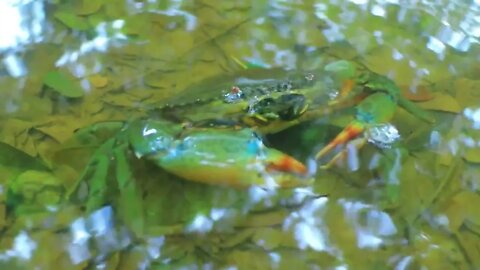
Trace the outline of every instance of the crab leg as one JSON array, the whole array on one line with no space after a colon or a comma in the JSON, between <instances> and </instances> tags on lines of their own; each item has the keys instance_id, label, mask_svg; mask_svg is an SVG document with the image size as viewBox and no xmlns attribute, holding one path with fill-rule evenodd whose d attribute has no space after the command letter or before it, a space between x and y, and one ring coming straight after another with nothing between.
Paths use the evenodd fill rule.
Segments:
<instances>
[{"instance_id":1,"label":"crab leg","mask_svg":"<svg viewBox=\"0 0 480 270\"><path fill-rule=\"evenodd\" d=\"M336 147L340 145L342 145L348 142L362 134L365 129L365 124L359 121L354 120L353 122L352 122L339 133L336 137L317 153L315 157L317 160L322 158Z\"/></svg>"},{"instance_id":2,"label":"crab leg","mask_svg":"<svg viewBox=\"0 0 480 270\"><path fill-rule=\"evenodd\" d=\"M407 111L418 118L428 123L432 124L436 122L436 119L428 112L422 109L417 106L412 102L404 97L400 96L398 100L398 104Z\"/></svg>"},{"instance_id":3,"label":"crab leg","mask_svg":"<svg viewBox=\"0 0 480 270\"><path fill-rule=\"evenodd\" d=\"M335 138L316 154L315 158L318 160L322 158L336 147L340 145L344 145L348 142L362 134L369 126L378 124L387 123L393 116L397 107L395 102L391 96L385 93L379 92L366 97L363 101L359 103L357 107L356 119L354 120L338 134ZM338 157L334 158L338 160Z\"/></svg>"},{"instance_id":4,"label":"crab leg","mask_svg":"<svg viewBox=\"0 0 480 270\"><path fill-rule=\"evenodd\" d=\"M335 155L332 159L325 164L320 166L321 169L328 169L330 168L340 160L346 158L347 154L351 154L351 153L350 149L354 148L358 150L362 148L367 142L367 138L357 138L347 143L346 147L341 151Z\"/></svg>"}]
</instances>

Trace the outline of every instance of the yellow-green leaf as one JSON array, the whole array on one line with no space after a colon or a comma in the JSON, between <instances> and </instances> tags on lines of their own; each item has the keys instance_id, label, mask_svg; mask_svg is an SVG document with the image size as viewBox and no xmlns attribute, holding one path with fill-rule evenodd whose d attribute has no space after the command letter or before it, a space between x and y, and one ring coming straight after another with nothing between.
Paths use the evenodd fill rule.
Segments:
<instances>
[{"instance_id":1,"label":"yellow-green leaf","mask_svg":"<svg viewBox=\"0 0 480 270\"><path fill-rule=\"evenodd\" d=\"M449 219L449 226L452 231L457 231L466 220L475 224L480 224L480 209L477 207L480 203L480 196L473 192L465 191L458 194L451 198L445 213Z\"/></svg>"},{"instance_id":2,"label":"yellow-green leaf","mask_svg":"<svg viewBox=\"0 0 480 270\"><path fill-rule=\"evenodd\" d=\"M465 149L465 151L463 155L463 159L464 157L466 161L473 163L480 163L480 147L472 147L474 148L469 148Z\"/></svg>"},{"instance_id":3,"label":"yellow-green leaf","mask_svg":"<svg viewBox=\"0 0 480 270\"><path fill-rule=\"evenodd\" d=\"M40 170L48 170L48 168L39 160L12 146L2 142L0 142L0 151L2 154L0 157L0 164L16 170L20 170L21 171L29 169Z\"/></svg>"},{"instance_id":4,"label":"yellow-green leaf","mask_svg":"<svg viewBox=\"0 0 480 270\"><path fill-rule=\"evenodd\" d=\"M79 97L83 97L84 93L83 89L75 82L70 78L63 73L58 71L49 71L45 76L43 80L44 84L63 95L67 97L73 97L71 98Z\"/></svg>"},{"instance_id":5,"label":"yellow-green leaf","mask_svg":"<svg viewBox=\"0 0 480 270\"><path fill-rule=\"evenodd\" d=\"M459 113L462 109L456 100L451 96L447 94L439 93L434 93L434 95L433 99L423 102L418 102L417 104L422 108L428 110L435 110L442 111L446 112Z\"/></svg>"},{"instance_id":6,"label":"yellow-green leaf","mask_svg":"<svg viewBox=\"0 0 480 270\"><path fill-rule=\"evenodd\" d=\"M95 1L89 0L79 0L81 1L77 1L76 10L75 10L77 15L88 15L97 12L101 8L103 4L103 0L93 0Z\"/></svg>"},{"instance_id":7,"label":"yellow-green leaf","mask_svg":"<svg viewBox=\"0 0 480 270\"><path fill-rule=\"evenodd\" d=\"M344 80L352 78L355 74L356 70L355 66L352 62L345 60L340 60L328 64L325 66L325 70L332 73L340 78L340 80Z\"/></svg>"},{"instance_id":8,"label":"yellow-green leaf","mask_svg":"<svg viewBox=\"0 0 480 270\"><path fill-rule=\"evenodd\" d=\"M91 27L90 26L85 18L75 15L75 14L64 11L59 11L54 14L54 17L71 29L83 31L88 29Z\"/></svg>"},{"instance_id":9,"label":"yellow-green leaf","mask_svg":"<svg viewBox=\"0 0 480 270\"><path fill-rule=\"evenodd\" d=\"M107 86L108 82L108 78L107 77L96 74L91 76L88 78L89 82L95 87L98 88L102 88L106 86Z\"/></svg>"},{"instance_id":10,"label":"yellow-green leaf","mask_svg":"<svg viewBox=\"0 0 480 270\"><path fill-rule=\"evenodd\" d=\"M9 189L15 194L22 197L25 203L29 203L38 204L38 206L50 205L54 205L60 202L63 196L64 188L60 180L58 179L52 174L50 172L33 170L27 170L18 176L15 180L10 182Z\"/></svg>"},{"instance_id":11,"label":"yellow-green leaf","mask_svg":"<svg viewBox=\"0 0 480 270\"><path fill-rule=\"evenodd\" d=\"M434 94L433 93L427 86L423 85L419 85L413 90L409 89L411 88L406 86L401 87L402 95L408 99L408 100L415 101L426 101L430 100L434 98Z\"/></svg>"},{"instance_id":12,"label":"yellow-green leaf","mask_svg":"<svg viewBox=\"0 0 480 270\"><path fill-rule=\"evenodd\" d=\"M455 80L453 84L453 88L455 89L455 97L461 106L466 107L474 107L478 106L480 99L480 80L472 80L464 78L460 78Z\"/></svg>"}]
</instances>

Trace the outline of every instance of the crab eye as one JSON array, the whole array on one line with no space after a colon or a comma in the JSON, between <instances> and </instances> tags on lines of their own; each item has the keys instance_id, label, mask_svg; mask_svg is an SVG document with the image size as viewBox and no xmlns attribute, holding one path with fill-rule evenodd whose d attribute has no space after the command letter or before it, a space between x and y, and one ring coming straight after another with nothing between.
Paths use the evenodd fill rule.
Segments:
<instances>
[{"instance_id":1,"label":"crab eye","mask_svg":"<svg viewBox=\"0 0 480 270\"><path fill-rule=\"evenodd\" d=\"M244 98L244 94L242 90L238 87L237 86L233 86L228 92L224 94L224 101L227 103L234 103L239 101L243 99Z\"/></svg>"},{"instance_id":2,"label":"crab eye","mask_svg":"<svg viewBox=\"0 0 480 270\"><path fill-rule=\"evenodd\" d=\"M286 121L295 119L302 115L305 111L307 107L306 96L299 94L286 94L279 97L277 101L280 104L282 104L281 108L278 112L278 114L281 119Z\"/></svg>"},{"instance_id":3,"label":"crab eye","mask_svg":"<svg viewBox=\"0 0 480 270\"><path fill-rule=\"evenodd\" d=\"M231 94L237 94L241 93L241 91L239 87L237 86L233 86L230 91Z\"/></svg>"}]
</instances>

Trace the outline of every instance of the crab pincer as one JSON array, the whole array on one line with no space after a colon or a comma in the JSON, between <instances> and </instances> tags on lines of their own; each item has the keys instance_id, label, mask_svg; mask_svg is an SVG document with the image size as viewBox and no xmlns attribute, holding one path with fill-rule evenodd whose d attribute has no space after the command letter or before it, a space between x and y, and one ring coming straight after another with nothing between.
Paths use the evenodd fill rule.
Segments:
<instances>
[{"instance_id":1,"label":"crab pincer","mask_svg":"<svg viewBox=\"0 0 480 270\"><path fill-rule=\"evenodd\" d=\"M298 160L278 150L266 147L258 136L252 130L247 128L239 130L221 129L193 129L184 131L180 134L170 134L161 129L170 126L159 122L154 123L149 121L143 124L149 130L142 140L138 140L142 144L136 144L134 139L132 145L138 157L144 157L167 171L184 179L207 184L230 186L242 188L253 186L287 188L311 184L307 174L307 168Z\"/></svg>"}]
</instances>

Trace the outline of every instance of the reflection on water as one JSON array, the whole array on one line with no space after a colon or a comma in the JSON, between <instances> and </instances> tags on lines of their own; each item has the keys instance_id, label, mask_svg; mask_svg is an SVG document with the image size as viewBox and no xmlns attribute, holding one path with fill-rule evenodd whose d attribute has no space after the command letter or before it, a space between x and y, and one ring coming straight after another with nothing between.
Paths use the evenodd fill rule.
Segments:
<instances>
[{"instance_id":1,"label":"reflection on water","mask_svg":"<svg viewBox=\"0 0 480 270\"><path fill-rule=\"evenodd\" d=\"M11 249L5 251L0 254L0 260L7 261L13 259L18 259L26 261L30 260L32 257L32 253L36 250L37 246L36 242L32 240L26 232L20 232L15 238Z\"/></svg>"},{"instance_id":2,"label":"reflection on water","mask_svg":"<svg viewBox=\"0 0 480 270\"><path fill-rule=\"evenodd\" d=\"M93 212L87 219L83 218L77 219L71 223L70 227L71 239L68 245L68 252L73 264L79 264L91 260L96 256L100 256L120 250L127 247L132 243L132 239L125 230L116 230L113 211L111 207L105 207ZM94 247L92 251L92 243Z\"/></svg>"},{"instance_id":3,"label":"reflection on water","mask_svg":"<svg viewBox=\"0 0 480 270\"><path fill-rule=\"evenodd\" d=\"M0 4L0 23L4 26L2 29L2 33L0 36L0 51L4 52L8 52L3 58L3 62L9 74L13 77L18 77L26 75L27 71L23 62L14 52L20 51L22 47L31 43L41 42L44 38L44 27L45 15L43 11L44 6L42 2L21 3L23 1L2 1Z\"/></svg>"},{"instance_id":4,"label":"reflection on water","mask_svg":"<svg viewBox=\"0 0 480 270\"><path fill-rule=\"evenodd\" d=\"M7 1L9 0L0 2L0 16L2 25L7 26L2 28L2 34L0 40L0 49L2 50L15 48L18 46L22 46L32 42L41 42L43 35L43 26L45 18L45 15L43 11L45 5L41 2L32 1L29 3L25 1Z\"/></svg>"},{"instance_id":5,"label":"reflection on water","mask_svg":"<svg viewBox=\"0 0 480 270\"><path fill-rule=\"evenodd\" d=\"M131 269L391 269L480 269L479 243L480 163L480 91L479 71L480 1L370 1L366 0L296 1L61 1L12 1L0 1L1 94L0 165L0 269L49 269L53 266L68 269L112 268ZM241 102L248 87L258 90L246 101L256 114L247 120L262 133L266 146L281 149L306 164L315 182L309 186L283 190L253 186L246 190L188 182L130 154L124 129L109 121L161 116L185 122L165 131L171 138L154 141L159 149L188 150L202 144L201 137L189 132L189 128L205 127L214 135L221 134L211 126L229 127L225 122L244 121L234 109L216 101L232 93ZM292 90L309 100L306 109L297 103L286 114L276 93L266 82L285 83L284 69L321 71L314 86ZM346 146L332 148L334 159L330 167L312 157L356 116L367 129ZM340 58L394 80L394 89L350 74L358 71L343 67L332 70L322 68ZM355 90L380 90L380 103L335 103L336 98L351 98L345 90L351 82L363 85ZM249 152L227 147L219 136L208 155L242 163ZM289 128L266 126L273 117L294 115L303 109L315 117L306 118ZM181 169L226 180L214 170L205 172L193 166L194 159L183 161ZM261 169L267 178L274 170L288 171L288 165L271 162ZM135 148L137 153L161 160L162 152ZM197 140L197 146L185 143L187 134ZM263 81L259 87L243 86L239 82L254 83ZM387 117L389 110L394 111L394 117ZM106 140L118 135L119 141ZM371 111L385 112L378 116Z\"/></svg>"}]
</instances>

